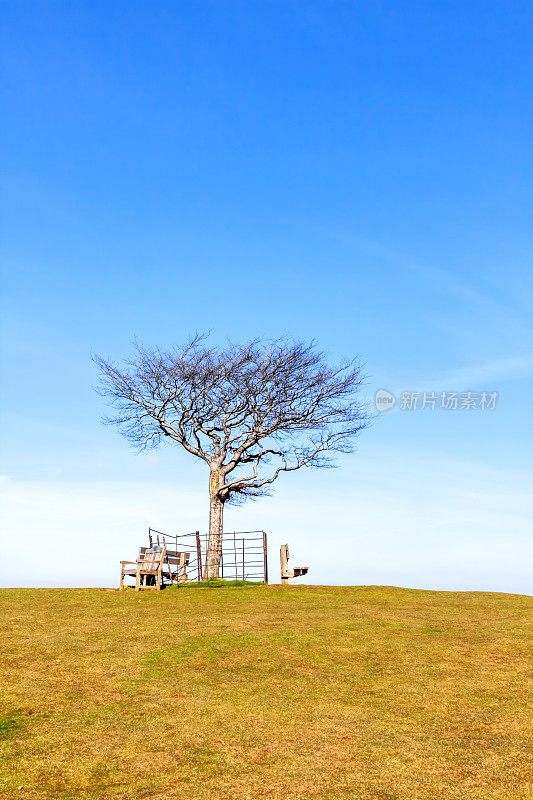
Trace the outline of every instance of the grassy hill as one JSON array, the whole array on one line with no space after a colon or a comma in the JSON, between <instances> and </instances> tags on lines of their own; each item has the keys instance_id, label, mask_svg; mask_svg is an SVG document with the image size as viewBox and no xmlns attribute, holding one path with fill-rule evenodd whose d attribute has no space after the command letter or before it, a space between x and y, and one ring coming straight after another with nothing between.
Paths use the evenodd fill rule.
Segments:
<instances>
[{"instance_id":1,"label":"grassy hill","mask_svg":"<svg viewBox=\"0 0 533 800\"><path fill-rule=\"evenodd\" d=\"M7 798L140 798L185 798L272 799L429 800L512 799L531 797L533 778L529 770L531 719L525 708L531 664L531 597L480 593L441 593L379 587L269 587L153 591L69 590L0 590L2 629L0 739L0 796Z\"/></svg>"}]
</instances>

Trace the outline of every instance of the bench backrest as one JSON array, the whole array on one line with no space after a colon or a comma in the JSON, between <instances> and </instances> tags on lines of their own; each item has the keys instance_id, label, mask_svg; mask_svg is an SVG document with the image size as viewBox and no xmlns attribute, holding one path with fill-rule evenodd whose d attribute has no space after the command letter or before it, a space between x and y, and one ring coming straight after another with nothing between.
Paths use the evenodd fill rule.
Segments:
<instances>
[{"instance_id":1,"label":"bench backrest","mask_svg":"<svg viewBox=\"0 0 533 800\"><path fill-rule=\"evenodd\" d=\"M153 548L140 548L139 561L141 561L141 569L143 572L156 573L165 561L166 557L166 548L164 544L163 546L157 546Z\"/></svg>"},{"instance_id":2,"label":"bench backrest","mask_svg":"<svg viewBox=\"0 0 533 800\"><path fill-rule=\"evenodd\" d=\"M164 563L177 566L180 564L180 556L185 555L185 561L186 565L189 565L190 557L190 552L182 553L181 551L167 550L165 556ZM139 559L141 560L146 552L152 548L141 547L140 550Z\"/></svg>"}]
</instances>

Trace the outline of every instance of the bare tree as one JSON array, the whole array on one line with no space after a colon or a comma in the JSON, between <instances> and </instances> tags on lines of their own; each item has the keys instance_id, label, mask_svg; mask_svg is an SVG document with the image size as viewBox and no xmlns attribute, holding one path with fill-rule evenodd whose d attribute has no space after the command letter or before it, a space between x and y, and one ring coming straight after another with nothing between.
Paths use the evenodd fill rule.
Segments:
<instances>
[{"instance_id":1,"label":"bare tree","mask_svg":"<svg viewBox=\"0 0 533 800\"><path fill-rule=\"evenodd\" d=\"M264 495L282 472L294 471L304 467L333 467L332 454L351 452L356 436L368 422L365 406L356 398L363 379L359 364L353 360L330 366L326 357L311 344L283 339L267 342L257 339L245 345L229 344L226 348L206 347L204 335L196 335L184 346L165 351L136 345L135 355L121 366L99 357L95 358L101 377L100 393L108 398L117 413L104 421L118 426L122 434L139 450L157 447L164 438L176 443L208 465L210 505L209 539L204 579L218 578L222 547L224 504Z\"/></svg>"}]
</instances>

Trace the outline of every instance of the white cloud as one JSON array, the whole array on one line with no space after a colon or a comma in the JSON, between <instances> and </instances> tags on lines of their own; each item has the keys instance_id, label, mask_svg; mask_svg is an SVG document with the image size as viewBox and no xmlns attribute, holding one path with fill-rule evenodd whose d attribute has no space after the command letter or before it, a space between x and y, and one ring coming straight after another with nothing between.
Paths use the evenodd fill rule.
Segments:
<instances>
[{"instance_id":1,"label":"white cloud","mask_svg":"<svg viewBox=\"0 0 533 800\"><path fill-rule=\"evenodd\" d=\"M270 577L273 582L279 581L279 545L289 542L293 565L309 565L308 583L391 584L431 588L496 590L527 593L533 588L528 566L533 555L530 531L533 506L530 489L533 475L524 472L490 469L482 464L387 457L359 459L348 468L324 473L299 473L279 483L274 497L226 512L226 530L266 529L269 536ZM182 490L176 484L22 482L3 480L0 486L4 515L0 585L117 586L120 559L133 557L146 539L148 525L170 533L206 529L208 508L205 492Z\"/></svg>"},{"instance_id":2,"label":"white cloud","mask_svg":"<svg viewBox=\"0 0 533 800\"><path fill-rule=\"evenodd\" d=\"M459 387L460 390L481 388L490 389L494 383L533 376L533 354L525 356L512 356L495 360L478 365L468 366L451 370L439 378L428 382L428 386L441 388Z\"/></svg>"},{"instance_id":3,"label":"white cloud","mask_svg":"<svg viewBox=\"0 0 533 800\"><path fill-rule=\"evenodd\" d=\"M189 492L181 492L173 485L127 483L21 482L3 478L0 484L0 496L3 510L2 543L3 560L0 566L0 585L70 586L75 585L113 586L117 584L120 559L135 558L139 545L146 543L148 525L170 532L193 530L198 526L198 510L205 507L205 497ZM199 517L205 525L204 514Z\"/></svg>"}]
</instances>

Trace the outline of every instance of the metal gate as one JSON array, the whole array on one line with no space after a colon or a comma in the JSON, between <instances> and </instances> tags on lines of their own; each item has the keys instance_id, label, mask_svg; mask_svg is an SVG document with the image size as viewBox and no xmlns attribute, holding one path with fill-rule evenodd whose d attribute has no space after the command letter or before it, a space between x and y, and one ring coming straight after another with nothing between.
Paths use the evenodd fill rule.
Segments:
<instances>
[{"instance_id":1,"label":"metal gate","mask_svg":"<svg viewBox=\"0 0 533 800\"><path fill-rule=\"evenodd\" d=\"M220 577L226 580L238 580L268 583L268 568L267 535L264 531L243 531L239 532L224 532L222 540L222 554L220 566ZM167 550L180 554L187 553L187 580L202 581L208 542L208 534L202 534L198 531L179 535L170 535L149 527L149 546L166 544Z\"/></svg>"}]
</instances>

